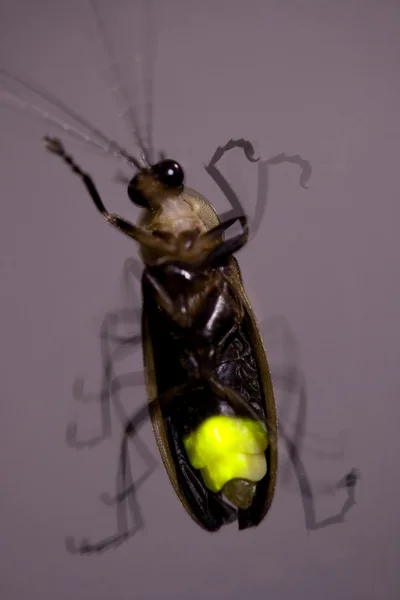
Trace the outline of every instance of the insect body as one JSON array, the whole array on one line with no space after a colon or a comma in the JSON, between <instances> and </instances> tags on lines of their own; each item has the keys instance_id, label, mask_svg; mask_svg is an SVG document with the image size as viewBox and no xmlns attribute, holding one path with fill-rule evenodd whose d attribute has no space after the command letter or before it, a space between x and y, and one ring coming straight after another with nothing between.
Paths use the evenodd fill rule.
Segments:
<instances>
[{"instance_id":1,"label":"insect body","mask_svg":"<svg viewBox=\"0 0 400 600\"><path fill-rule=\"evenodd\" d=\"M109 223L138 242L145 267L142 278L143 305L142 332L146 384L153 427L160 453L172 484L184 507L196 522L206 530L215 531L225 524L237 520L240 529L258 525L269 509L274 492L277 463L276 413L271 381L262 341L243 285L238 264L233 256L248 240L248 223L244 216L221 221L211 204L199 194L185 187L183 170L176 161L167 160L141 168L128 185L128 194L132 202L144 209L137 226L107 211L91 178L77 166L58 140L46 137L47 148L62 157L83 181L99 211ZM240 224L241 232L226 240L224 235L235 223Z\"/></svg>"}]
</instances>

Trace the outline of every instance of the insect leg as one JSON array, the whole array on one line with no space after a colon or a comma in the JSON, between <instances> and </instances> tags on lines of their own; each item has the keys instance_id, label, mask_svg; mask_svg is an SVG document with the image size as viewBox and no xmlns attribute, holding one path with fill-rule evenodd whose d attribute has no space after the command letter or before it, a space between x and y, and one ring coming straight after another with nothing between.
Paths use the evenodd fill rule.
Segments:
<instances>
[{"instance_id":1,"label":"insect leg","mask_svg":"<svg viewBox=\"0 0 400 600\"><path fill-rule=\"evenodd\" d=\"M137 323L141 322L142 307L141 288L143 269L143 263L139 262L136 258L130 257L125 260L123 267L123 277L122 277L124 301L127 301L129 307L136 307L128 310L132 313L136 315ZM138 283L140 285L136 287Z\"/></svg>"},{"instance_id":2,"label":"insect leg","mask_svg":"<svg viewBox=\"0 0 400 600\"><path fill-rule=\"evenodd\" d=\"M183 384L175 386L171 388L165 392L159 395L153 402L157 402L161 407L166 415L174 401L178 399L194 389L199 383L199 379L194 376L190 376L188 380Z\"/></svg>"},{"instance_id":3,"label":"insect leg","mask_svg":"<svg viewBox=\"0 0 400 600\"><path fill-rule=\"evenodd\" d=\"M246 221L246 227L243 228L243 232L229 240L224 241L210 252L206 258L204 262L204 266L212 265L219 261L221 261L237 252L247 243L248 237L248 232L247 219Z\"/></svg>"},{"instance_id":4,"label":"insect leg","mask_svg":"<svg viewBox=\"0 0 400 600\"><path fill-rule=\"evenodd\" d=\"M86 188L96 207L106 221L126 235L133 238L137 239L140 234L140 229L124 219L115 214L109 213L105 207L98 191L91 177L80 168L74 161L72 157L67 154L62 144L57 138L53 138L46 136L44 139L46 147L49 151L61 157L66 164L70 167L75 174L81 178Z\"/></svg>"},{"instance_id":5,"label":"insect leg","mask_svg":"<svg viewBox=\"0 0 400 600\"><path fill-rule=\"evenodd\" d=\"M145 270L143 276L143 285L147 284L151 286L156 294L158 304L171 316L176 320L179 319L179 312L178 315L175 306L172 300L162 284L159 282L157 280L148 270Z\"/></svg>"},{"instance_id":6,"label":"insect leg","mask_svg":"<svg viewBox=\"0 0 400 600\"><path fill-rule=\"evenodd\" d=\"M250 141L244 140L243 138L236 140L231 139L226 145L217 148L207 166L205 164L205 169L224 194L232 208L223 217L227 218L230 216L241 216L245 214L243 207L237 195L229 183L216 166L219 161L226 152L234 148L241 148L244 152L247 159L251 162L258 162L260 158L254 158L254 148Z\"/></svg>"},{"instance_id":7,"label":"insect leg","mask_svg":"<svg viewBox=\"0 0 400 600\"><path fill-rule=\"evenodd\" d=\"M308 189L306 185L311 177L312 169L310 162L302 158L301 155L289 155L282 153L274 156L266 160L254 159L254 147L249 141L242 139L235 140L231 139L225 146L218 147L205 169L221 190L229 202L232 208L226 216L234 214L244 214L244 209L238 197L226 179L216 166L225 153L235 148L241 148L244 152L247 159L251 162L259 162L258 166L257 185L257 200L252 225L253 236L257 232L262 221L267 203L268 189L268 167L271 165L277 165L285 162L298 165L301 169L300 184L304 189Z\"/></svg>"},{"instance_id":8,"label":"insect leg","mask_svg":"<svg viewBox=\"0 0 400 600\"><path fill-rule=\"evenodd\" d=\"M248 221L246 216L242 215L243 216L238 216L224 220L216 226L210 230L202 234L201 240L207 242L210 240L217 239L230 227L237 221L241 224L244 234L248 234Z\"/></svg>"},{"instance_id":9,"label":"insect leg","mask_svg":"<svg viewBox=\"0 0 400 600\"><path fill-rule=\"evenodd\" d=\"M200 264L205 267L210 266L213 262L224 259L225 257L238 251L248 240L248 221L246 216L239 216L224 220L216 226L199 237L196 241L193 247L193 253L198 259ZM230 239L223 241L222 234L233 225L238 220L242 228L242 232ZM210 250L210 243L212 246Z\"/></svg>"}]
</instances>

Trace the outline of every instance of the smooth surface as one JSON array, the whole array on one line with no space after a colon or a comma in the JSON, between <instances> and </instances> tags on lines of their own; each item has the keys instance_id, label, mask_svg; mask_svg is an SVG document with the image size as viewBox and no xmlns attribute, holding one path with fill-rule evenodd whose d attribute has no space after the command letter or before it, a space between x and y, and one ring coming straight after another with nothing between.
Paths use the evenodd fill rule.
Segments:
<instances>
[{"instance_id":1,"label":"smooth surface","mask_svg":"<svg viewBox=\"0 0 400 600\"><path fill-rule=\"evenodd\" d=\"M238 136L252 141L263 160L286 151L310 161L313 169L308 191L299 186L299 167L289 164L269 168L268 206L256 237L239 255L247 290L262 327L278 392L279 414L287 430L305 401L307 405L302 458L315 493L316 518L307 521L314 530L307 533L301 496L283 446L277 494L268 518L255 530L239 533L233 526L214 536L198 529L178 503L160 462L149 423L140 434L159 466L138 491L146 528L118 550L91 557L72 556L65 550L64 537L99 539L115 532L115 511L101 503L100 494L114 492L121 424L116 405L112 408L113 437L92 450L73 450L66 445L66 425L76 417L80 436L91 436L99 430L99 404L81 404L73 399L72 386L77 376L84 377L87 392L97 392L101 387L100 325L105 314L122 306L121 271L125 259L137 249L100 219L81 184L60 161L43 150L39 139L51 129L0 107L1 281L0 540L0 593L5 600L29 598L86 599L263 599L316 598L348 600L396 599L399 591L398 442L400 371L398 367L400 340L398 153L400 138L398 59L400 55L400 6L396 1L304 1L156 2L157 30L154 101L156 144L184 166L189 185L204 194L221 210L227 208L222 195L203 168L217 147ZM0 54L3 67L27 74L126 147L130 141L101 68L105 65L88 30L83 2L3 0L0 5ZM113 180L120 164L92 153L63 137L67 149L94 176L108 208L133 220L137 216L122 185ZM136 33L142 5L121 0L103 9L121 50L127 53L124 74L134 53L148 51ZM226 155L220 165L252 216L254 212L257 168L238 149ZM361 470L355 505L342 523L326 526L347 500L345 490L329 493L352 467ZM135 386L123 391L124 411L130 413L144 404L144 386ZM118 364L118 374L141 370L140 350ZM144 465L132 454L132 463L138 478ZM300 394L299 372L307 383Z\"/></svg>"}]
</instances>

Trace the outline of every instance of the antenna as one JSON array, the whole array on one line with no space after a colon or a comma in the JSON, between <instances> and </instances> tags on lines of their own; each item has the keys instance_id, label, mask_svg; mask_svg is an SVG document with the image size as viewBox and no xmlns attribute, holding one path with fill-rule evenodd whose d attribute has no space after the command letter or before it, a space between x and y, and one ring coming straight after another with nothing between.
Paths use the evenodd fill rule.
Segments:
<instances>
[{"instance_id":1,"label":"antenna","mask_svg":"<svg viewBox=\"0 0 400 600\"><path fill-rule=\"evenodd\" d=\"M151 165L148 148L146 146L141 133L136 109L124 84L119 65L117 60L111 43L107 33L107 29L97 4L94 0L89 0L91 11L92 20L99 36L100 41L107 58L106 69L112 83L111 91L118 101L122 106L122 111L121 116L125 118L144 159L148 167Z\"/></svg>"}]
</instances>

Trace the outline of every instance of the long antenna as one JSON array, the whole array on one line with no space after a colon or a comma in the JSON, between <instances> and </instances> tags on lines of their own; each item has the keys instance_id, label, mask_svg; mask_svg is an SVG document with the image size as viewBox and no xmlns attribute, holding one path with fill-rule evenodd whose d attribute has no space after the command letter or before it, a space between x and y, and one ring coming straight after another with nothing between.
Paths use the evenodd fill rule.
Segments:
<instances>
[{"instance_id":1,"label":"long antenna","mask_svg":"<svg viewBox=\"0 0 400 600\"><path fill-rule=\"evenodd\" d=\"M122 116L126 118L131 131L147 165L150 166L150 162L149 153L144 142L141 134L136 110L130 99L130 96L123 83L119 65L117 61L111 44L108 37L104 21L96 4L95 0L89 0L92 15L103 47L109 62L106 66L108 72L113 82L111 90L123 107Z\"/></svg>"},{"instance_id":2,"label":"long antenna","mask_svg":"<svg viewBox=\"0 0 400 600\"><path fill-rule=\"evenodd\" d=\"M140 162L114 141L107 138L104 134L76 112L68 107L57 97L34 82L25 79L0 67L0 79L21 87L26 92L30 92L37 99L44 101L54 109L62 113L67 120L66 122L35 103L27 101L17 93L6 90L0 89L0 103L37 116L50 124L59 128L76 139L98 150L123 160L139 169L143 168Z\"/></svg>"},{"instance_id":3,"label":"long antenna","mask_svg":"<svg viewBox=\"0 0 400 600\"><path fill-rule=\"evenodd\" d=\"M143 10L145 14L145 22L142 35L141 45L144 49L144 59L141 64L143 71L143 85L145 100L145 117L146 139L147 146L151 162L155 161L154 150L154 132L153 128L154 124L154 89L153 85L154 79L154 74L155 58L157 38L155 24L154 0L142 0Z\"/></svg>"}]
</instances>

